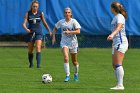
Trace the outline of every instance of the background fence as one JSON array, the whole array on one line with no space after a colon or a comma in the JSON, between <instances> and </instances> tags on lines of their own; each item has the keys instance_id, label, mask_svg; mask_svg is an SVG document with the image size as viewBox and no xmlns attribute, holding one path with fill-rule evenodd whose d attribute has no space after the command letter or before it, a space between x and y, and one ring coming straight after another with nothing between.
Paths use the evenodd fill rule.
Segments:
<instances>
[{"instance_id":1,"label":"background fence","mask_svg":"<svg viewBox=\"0 0 140 93\"><path fill-rule=\"evenodd\" d=\"M128 13L128 18L126 21L126 30L127 36L129 40L129 47L134 48L139 48L140 46L139 42L140 40L140 31L139 29L140 25L140 21L138 20L140 15L140 10L139 3L140 5L140 0L39 0L40 4L40 10L44 12L46 20L51 30L52 30L55 23L59 20L63 18L64 18L63 13L65 7L70 7L72 10L73 15L75 19L79 22L82 28L80 33L82 34L78 35L79 45L81 47L100 47L102 48L111 47L111 42L106 41L107 36L111 33L111 26L110 24L113 17L113 16L110 10L110 6L111 2L116 1L117 1L121 2L123 6L124 6ZM27 34L23 28L22 29L22 24L24 17L25 13L29 10L32 0L0 0L0 11L1 11L0 15L0 19L1 23L0 24L0 40L1 42L10 41L9 43L15 42L19 42L19 43L24 41L24 35ZM59 47L60 38L61 36L60 34L60 30L58 30L57 35L57 41L56 45L52 46L51 43L51 37L49 37L47 31L42 25L43 29L44 37L44 42L46 42L46 46L49 47Z\"/></svg>"}]
</instances>

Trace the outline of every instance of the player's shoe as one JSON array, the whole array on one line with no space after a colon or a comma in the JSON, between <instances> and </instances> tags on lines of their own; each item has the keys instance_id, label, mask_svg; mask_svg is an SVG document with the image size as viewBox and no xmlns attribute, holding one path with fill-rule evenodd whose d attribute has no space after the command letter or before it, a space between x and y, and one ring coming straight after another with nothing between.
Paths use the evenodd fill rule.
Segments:
<instances>
[{"instance_id":1,"label":"player's shoe","mask_svg":"<svg viewBox=\"0 0 140 93\"><path fill-rule=\"evenodd\" d=\"M68 76L66 76L64 82L68 82L70 79L70 77Z\"/></svg>"},{"instance_id":2,"label":"player's shoe","mask_svg":"<svg viewBox=\"0 0 140 93\"><path fill-rule=\"evenodd\" d=\"M122 85L118 85L109 89L113 90L124 90L124 86Z\"/></svg>"},{"instance_id":3,"label":"player's shoe","mask_svg":"<svg viewBox=\"0 0 140 93\"><path fill-rule=\"evenodd\" d=\"M31 64L30 63L29 68L32 68L33 66L33 64Z\"/></svg>"},{"instance_id":4,"label":"player's shoe","mask_svg":"<svg viewBox=\"0 0 140 93\"><path fill-rule=\"evenodd\" d=\"M78 74L74 74L74 81L78 81Z\"/></svg>"},{"instance_id":5,"label":"player's shoe","mask_svg":"<svg viewBox=\"0 0 140 93\"><path fill-rule=\"evenodd\" d=\"M37 68L40 68L40 65L37 65Z\"/></svg>"}]
</instances>

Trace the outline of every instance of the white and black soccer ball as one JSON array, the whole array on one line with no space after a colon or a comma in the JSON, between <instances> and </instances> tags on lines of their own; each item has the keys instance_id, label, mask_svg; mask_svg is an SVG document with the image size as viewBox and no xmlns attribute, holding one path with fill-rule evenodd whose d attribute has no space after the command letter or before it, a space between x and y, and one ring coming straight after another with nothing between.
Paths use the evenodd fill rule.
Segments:
<instances>
[{"instance_id":1,"label":"white and black soccer ball","mask_svg":"<svg viewBox=\"0 0 140 93\"><path fill-rule=\"evenodd\" d=\"M42 83L46 84L47 83L51 83L52 81L52 76L49 74L43 74L42 77Z\"/></svg>"}]
</instances>

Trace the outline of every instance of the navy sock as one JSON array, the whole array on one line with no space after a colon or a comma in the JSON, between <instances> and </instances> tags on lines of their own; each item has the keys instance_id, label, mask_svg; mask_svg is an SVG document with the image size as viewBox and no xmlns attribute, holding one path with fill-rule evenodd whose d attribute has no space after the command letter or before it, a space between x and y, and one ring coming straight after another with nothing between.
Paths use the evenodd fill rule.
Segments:
<instances>
[{"instance_id":1,"label":"navy sock","mask_svg":"<svg viewBox=\"0 0 140 93\"><path fill-rule=\"evenodd\" d=\"M36 55L37 66L39 67L40 65L41 57L41 53L39 52L37 52Z\"/></svg>"},{"instance_id":2,"label":"navy sock","mask_svg":"<svg viewBox=\"0 0 140 93\"><path fill-rule=\"evenodd\" d=\"M115 67L117 68L121 66L120 64L116 64Z\"/></svg>"},{"instance_id":3,"label":"navy sock","mask_svg":"<svg viewBox=\"0 0 140 93\"><path fill-rule=\"evenodd\" d=\"M33 65L33 53L28 53L28 58L30 65Z\"/></svg>"}]
</instances>

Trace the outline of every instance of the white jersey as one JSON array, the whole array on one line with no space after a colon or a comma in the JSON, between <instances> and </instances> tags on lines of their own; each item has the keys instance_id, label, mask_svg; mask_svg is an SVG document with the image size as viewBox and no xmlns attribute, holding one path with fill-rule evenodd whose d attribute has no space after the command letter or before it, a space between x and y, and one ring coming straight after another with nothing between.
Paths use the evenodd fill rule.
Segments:
<instances>
[{"instance_id":1,"label":"white jersey","mask_svg":"<svg viewBox=\"0 0 140 93\"><path fill-rule=\"evenodd\" d=\"M117 14L113 19L111 23L112 27L112 31L114 31L116 28L119 22L120 23L123 25L123 26L121 30L122 31L120 31L114 36L113 40L113 44L122 44L124 42L128 42L127 39L125 29L125 19L123 15L121 14Z\"/></svg>"},{"instance_id":2,"label":"white jersey","mask_svg":"<svg viewBox=\"0 0 140 93\"><path fill-rule=\"evenodd\" d=\"M82 27L80 25L75 19L71 18L72 19L68 22L67 23L65 19L63 19L61 20L56 23L55 26L58 30L59 27L61 30L61 35L62 35L60 44L63 49L63 46L66 46L71 49L77 47L78 47L78 43L77 39L76 34L66 34L63 32L67 30L65 29L69 29L70 31L74 31L74 30Z\"/></svg>"}]
</instances>

